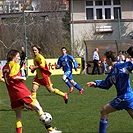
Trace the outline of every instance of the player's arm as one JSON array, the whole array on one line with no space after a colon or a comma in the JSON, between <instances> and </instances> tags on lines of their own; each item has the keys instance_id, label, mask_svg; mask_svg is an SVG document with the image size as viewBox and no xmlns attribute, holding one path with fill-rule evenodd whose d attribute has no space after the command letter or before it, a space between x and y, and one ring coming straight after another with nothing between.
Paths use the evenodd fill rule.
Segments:
<instances>
[{"instance_id":1,"label":"player's arm","mask_svg":"<svg viewBox=\"0 0 133 133\"><path fill-rule=\"evenodd\" d=\"M111 74L109 74L106 78L105 80L96 80L93 82L88 82L86 85L90 87L97 87L103 89L109 89L113 84L113 83L111 79Z\"/></svg>"},{"instance_id":2,"label":"player's arm","mask_svg":"<svg viewBox=\"0 0 133 133\"><path fill-rule=\"evenodd\" d=\"M18 76L13 76L12 78L16 80L26 80L26 77Z\"/></svg>"},{"instance_id":3,"label":"player's arm","mask_svg":"<svg viewBox=\"0 0 133 133\"><path fill-rule=\"evenodd\" d=\"M68 55L69 58L72 63L73 61L74 68L76 72L78 68L78 64L74 57L70 55Z\"/></svg>"},{"instance_id":4,"label":"player's arm","mask_svg":"<svg viewBox=\"0 0 133 133\"><path fill-rule=\"evenodd\" d=\"M57 62L56 69L60 69L61 67L61 58L59 58Z\"/></svg>"}]
</instances>

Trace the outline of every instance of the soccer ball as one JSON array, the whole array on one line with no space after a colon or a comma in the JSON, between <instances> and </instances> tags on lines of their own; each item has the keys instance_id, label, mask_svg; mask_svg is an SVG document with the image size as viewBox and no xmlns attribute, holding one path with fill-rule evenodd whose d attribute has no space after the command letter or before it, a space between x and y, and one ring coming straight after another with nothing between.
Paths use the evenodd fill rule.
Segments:
<instances>
[{"instance_id":1,"label":"soccer ball","mask_svg":"<svg viewBox=\"0 0 133 133\"><path fill-rule=\"evenodd\" d=\"M44 124L49 125L52 121L52 117L50 113L46 112L40 116L40 121Z\"/></svg>"}]
</instances>

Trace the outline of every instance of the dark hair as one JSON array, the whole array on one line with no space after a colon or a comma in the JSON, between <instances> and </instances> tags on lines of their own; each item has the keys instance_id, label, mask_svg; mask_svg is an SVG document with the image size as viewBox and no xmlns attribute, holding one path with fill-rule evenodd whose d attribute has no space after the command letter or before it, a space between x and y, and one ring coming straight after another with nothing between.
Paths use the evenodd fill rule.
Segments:
<instances>
[{"instance_id":1,"label":"dark hair","mask_svg":"<svg viewBox=\"0 0 133 133\"><path fill-rule=\"evenodd\" d=\"M127 51L127 52L133 59L133 46L130 46Z\"/></svg>"},{"instance_id":2,"label":"dark hair","mask_svg":"<svg viewBox=\"0 0 133 133\"><path fill-rule=\"evenodd\" d=\"M35 47L38 49L39 53L41 52L41 47L38 45L33 45L32 48Z\"/></svg>"},{"instance_id":3,"label":"dark hair","mask_svg":"<svg viewBox=\"0 0 133 133\"><path fill-rule=\"evenodd\" d=\"M109 60L110 58L113 62L117 61L117 57L113 54L115 53L111 51L109 51L105 53L105 55Z\"/></svg>"},{"instance_id":4,"label":"dark hair","mask_svg":"<svg viewBox=\"0 0 133 133\"><path fill-rule=\"evenodd\" d=\"M67 51L66 47L62 47L61 50L64 49Z\"/></svg>"},{"instance_id":5,"label":"dark hair","mask_svg":"<svg viewBox=\"0 0 133 133\"><path fill-rule=\"evenodd\" d=\"M7 62L9 62L13 60L13 59L17 54L18 52L19 54L19 51L14 49L11 49L7 54Z\"/></svg>"}]
</instances>

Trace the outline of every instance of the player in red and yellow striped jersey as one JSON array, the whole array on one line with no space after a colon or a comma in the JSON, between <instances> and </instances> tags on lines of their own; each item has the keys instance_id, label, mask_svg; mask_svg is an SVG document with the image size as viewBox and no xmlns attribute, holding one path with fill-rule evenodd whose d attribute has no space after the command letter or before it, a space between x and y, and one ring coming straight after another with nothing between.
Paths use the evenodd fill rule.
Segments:
<instances>
[{"instance_id":1,"label":"player in red and yellow striped jersey","mask_svg":"<svg viewBox=\"0 0 133 133\"><path fill-rule=\"evenodd\" d=\"M41 48L37 45L35 45L31 48L33 49L34 57L34 65L32 65L30 66L31 72L34 72L36 69L36 75L33 81L33 85L32 90L33 97L37 98L36 97L36 92L38 89L40 85L45 86L50 93L54 93L63 97L66 104L68 101L68 96L66 92L61 92L61 91L57 89L52 87L53 85L50 78L51 73L48 68L47 65L45 58L40 54L41 50Z\"/></svg>"},{"instance_id":2,"label":"player in red and yellow striped jersey","mask_svg":"<svg viewBox=\"0 0 133 133\"><path fill-rule=\"evenodd\" d=\"M22 77L20 73L20 65L18 63L20 56L19 51L15 50L10 50L7 55L7 62L3 68L2 71L3 71L3 75L5 80L5 82L8 92L10 99L12 109L15 111L16 117L16 132L18 133L22 133L22 130L21 111L25 105L25 104L29 106L35 110L38 114L40 116L44 113L42 108L37 100L38 99L33 99L31 95L32 95L31 93L26 86L23 81L24 80L26 80L26 77ZM55 129L54 129L49 125L45 125L45 126L49 133L54 133Z\"/></svg>"}]
</instances>

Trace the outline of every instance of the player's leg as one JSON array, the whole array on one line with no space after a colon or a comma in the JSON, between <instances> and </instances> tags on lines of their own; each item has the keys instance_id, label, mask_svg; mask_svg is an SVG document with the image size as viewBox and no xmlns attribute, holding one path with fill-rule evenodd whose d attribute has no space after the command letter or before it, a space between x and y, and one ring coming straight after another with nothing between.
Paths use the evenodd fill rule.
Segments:
<instances>
[{"instance_id":1,"label":"player's leg","mask_svg":"<svg viewBox=\"0 0 133 133\"><path fill-rule=\"evenodd\" d=\"M99 123L99 133L106 133L106 129L108 122L108 114L115 111L118 111L114 108L108 103L109 104L104 105L102 109L101 110L101 117Z\"/></svg>"},{"instance_id":2,"label":"player's leg","mask_svg":"<svg viewBox=\"0 0 133 133\"><path fill-rule=\"evenodd\" d=\"M26 104L34 109L37 113L39 117L43 114L44 114L44 112L41 106L40 105L40 104L37 99L32 98L32 96L28 97L26 97L22 99L24 103L25 104ZM49 124L50 125L46 125L44 122L45 129L46 128L49 133L55 133L53 131L56 129L52 128L53 127ZM59 130L55 130L57 131ZM59 133L60 133L61 132L59 132ZM58 133L58 132L57 132L57 133Z\"/></svg>"},{"instance_id":3,"label":"player's leg","mask_svg":"<svg viewBox=\"0 0 133 133\"><path fill-rule=\"evenodd\" d=\"M84 90L83 91L83 87L82 89L77 82L75 82L72 76L72 72L68 77L68 78L70 82L75 88L79 90L79 93L82 94Z\"/></svg>"},{"instance_id":4,"label":"player's leg","mask_svg":"<svg viewBox=\"0 0 133 133\"><path fill-rule=\"evenodd\" d=\"M68 100L68 94L65 92L63 92L56 88L54 88L51 86L46 86L47 90L51 93L58 94L56 95L62 96L66 104L67 104Z\"/></svg>"},{"instance_id":5,"label":"player's leg","mask_svg":"<svg viewBox=\"0 0 133 133\"><path fill-rule=\"evenodd\" d=\"M127 110L128 113L131 117L133 120L133 109L131 109Z\"/></svg>"},{"instance_id":6,"label":"player's leg","mask_svg":"<svg viewBox=\"0 0 133 133\"><path fill-rule=\"evenodd\" d=\"M36 82L33 82L32 87L31 94L32 92L32 97L36 99L36 93L40 85Z\"/></svg>"},{"instance_id":7,"label":"player's leg","mask_svg":"<svg viewBox=\"0 0 133 133\"><path fill-rule=\"evenodd\" d=\"M21 114L21 110L23 107L23 102L21 100L17 100L19 101L11 102L11 108L15 111L16 119L16 133L22 133L22 120L21 116L22 118Z\"/></svg>"},{"instance_id":8,"label":"player's leg","mask_svg":"<svg viewBox=\"0 0 133 133\"><path fill-rule=\"evenodd\" d=\"M73 90L73 86L70 82L67 77L69 76L70 72L69 70L67 73L66 71L62 77L62 79L69 88L69 92L72 92Z\"/></svg>"},{"instance_id":9,"label":"player's leg","mask_svg":"<svg viewBox=\"0 0 133 133\"><path fill-rule=\"evenodd\" d=\"M22 127L21 114L21 109L17 109L15 110L16 118L16 133L22 133Z\"/></svg>"}]
</instances>

